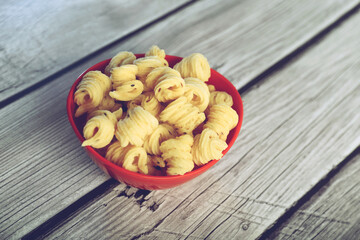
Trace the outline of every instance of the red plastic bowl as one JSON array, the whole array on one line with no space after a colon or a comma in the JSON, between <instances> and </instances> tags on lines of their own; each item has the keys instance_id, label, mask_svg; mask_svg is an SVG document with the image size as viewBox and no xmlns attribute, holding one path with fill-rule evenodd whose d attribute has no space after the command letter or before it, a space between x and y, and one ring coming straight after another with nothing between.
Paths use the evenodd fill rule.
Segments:
<instances>
[{"instance_id":1,"label":"red plastic bowl","mask_svg":"<svg viewBox=\"0 0 360 240\"><path fill-rule=\"evenodd\" d=\"M103 157L104 153L100 154L100 151L88 146L85 149L90 158L107 174L121 182L137 188L150 190L165 189L174 187L182 184L196 177L205 172L215 164L219 160L213 160L203 166L183 175L171 176L151 176L129 171L109 161ZM230 94L233 98L234 105L231 107L239 114L239 121L237 125L229 134L227 140L228 147L223 152L224 156L227 153L235 141L240 131L243 118L243 107L241 98L237 90L230 81L211 68L211 76L207 84L211 84L215 86L217 90L224 91ZM74 93L78 84L86 72L97 70L103 71L110 61L112 59L108 59L94 65L81 74L74 83L71 88L67 100L67 112L69 121L74 130L77 137L83 142L82 130L85 123L85 117L75 118L74 114L76 106L74 102ZM183 58L180 57L167 55L165 59L169 62L169 66L172 67ZM143 54L136 54L137 58L145 56Z\"/></svg>"}]
</instances>

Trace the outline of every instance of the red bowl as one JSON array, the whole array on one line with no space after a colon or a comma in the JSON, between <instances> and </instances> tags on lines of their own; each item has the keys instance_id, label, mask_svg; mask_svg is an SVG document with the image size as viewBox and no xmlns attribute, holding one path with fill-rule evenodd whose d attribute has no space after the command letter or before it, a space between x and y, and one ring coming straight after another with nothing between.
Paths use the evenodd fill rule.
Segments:
<instances>
[{"instance_id":1,"label":"red bowl","mask_svg":"<svg viewBox=\"0 0 360 240\"><path fill-rule=\"evenodd\" d=\"M150 190L165 189L174 187L182 184L198 176L206 171L220 160L213 160L203 166L183 175L171 176L151 176L129 171L109 161L103 157L104 153L100 153L100 151L88 146L84 149L90 157L104 172L120 182L137 188ZM230 81L211 68L211 76L207 84L211 84L215 86L217 90L225 91L231 95L234 103L232 107L239 115L239 121L236 127L232 130L230 132L227 138L228 147L223 152L224 156L227 153L235 141L240 131L243 118L243 107L241 98L237 90ZM85 123L85 117L76 118L74 117L76 105L74 102L74 93L78 84L87 72L97 70L103 71L110 61L112 59L108 59L94 65L81 74L74 83L71 88L67 100L67 112L69 121L77 137L83 142L82 130ZM180 57L167 55L165 59L169 62L169 66L172 67L183 58ZM137 58L145 56L143 54L136 54Z\"/></svg>"}]
</instances>

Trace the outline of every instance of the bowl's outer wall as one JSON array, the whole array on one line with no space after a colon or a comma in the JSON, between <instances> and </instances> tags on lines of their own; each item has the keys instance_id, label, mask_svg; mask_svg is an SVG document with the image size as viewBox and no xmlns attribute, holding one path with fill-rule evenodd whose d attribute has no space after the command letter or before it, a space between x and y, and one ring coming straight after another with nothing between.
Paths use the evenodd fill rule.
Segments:
<instances>
[{"instance_id":1,"label":"bowl's outer wall","mask_svg":"<svg viewBox=\"0 0 360 240\"><path fill-rule=\"evenodd\" d=\"M100 169L113 178L128 185L141 189L154 190L171 188L182 184L198 176L206 171L214 165L218 160L211 161L205 165L183 175L173 176L150 176L132 172L114 164L106 159L92 147L84 147L87 153ZM211 76L207 84L211 84L215 86L216 90L228 92L233 98L234 105L231 107L239 114L239 121L237 125L229 134L227 140L228 147L223 152L224 156L236 140L241 128L243 117L243 106L241 98L237 90L230 81L211 68ZM74 115L75 111L74 94L76 87L84 75L89 71L99 70L103 71L110 61L110 58L94 65L82 73L74 83L69 93L67 100L67 111L69 121L80 141L84 141L84 138L81 133L84 124L85 118L75 119ZM181 57L167 55L166 58L172 68L177 62L181 61ZM137 58L145 56L143 54L136 54Z\"/></svg>"}]
</instances>

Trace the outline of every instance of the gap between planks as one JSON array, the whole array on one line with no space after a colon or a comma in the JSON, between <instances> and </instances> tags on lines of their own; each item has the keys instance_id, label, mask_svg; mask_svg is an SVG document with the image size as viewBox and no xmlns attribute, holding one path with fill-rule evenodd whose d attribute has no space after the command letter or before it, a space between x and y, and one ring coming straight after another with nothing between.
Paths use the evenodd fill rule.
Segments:
<instances>
[{"instance_id":1,"label":"gap between planks","mask_svg":"<svg viewBox=\"0 0 360 240\"><path fill-rule=\"evenodd\" d=\"M178 12L183 10L191 5L198 0L191 0L187 2L153 20L134 30L128 33L112 42L85 56L65 67L59 70L47 77L31 85L27 88L20 91L0 101L0 110L6 106L45 85L58 78L64 74L79 66L83 64L90 59L100 54L100 53L109 49L121 42L135 35L144 30ZM7 89L3 89L4 92Z\"/></svg>"},{"instance_id":2,"label":"gap between planks","mask_svg":"<svg viewBox=\"0 0 360 240\"><path fill-rule=\"evenodd\" d=\"M120 184L116 180L110 179L105 182L91 191L57 214L24 236L23 239L29 239L40 238L46 235L49 231L66 222L69 217L76 212L84 208L88 204L105 195L112 189ZM360 7L360 3L345 13L335 21L293 51L261 73L238 90L241 95L245 94L253 87L275 72L279 71L285 67L291 62L291 60L300 56L306 52L306 50L323 39L329 33L350 17L358 12ZM271 226L258 238L260 239L265 239L275 231L315 194L316 194L318 190L328 183L338 172L360 152L360 146L359 146L341 162L336 166L322 179L312 188L306 193L290 208ZM191 1L155 20L141 28L119 39L99 50L83 58L71 65L45 79L41 82L34 85L28 93L47 83L60 76L65 72L79 65L88 59L93 57L98 53L107 49L147 28L151 25L166 18L172 14L186 7L195 1ZM140 235L143 236L155 230L156 226L162 224L163 218L155 227ZM144 190L139 189L134 195L140 195ZM0 104L0 108L3 107L2 102ZM172 210L169 215L173 212Z\"/></svg>"},{"instance_id":3,"label":"gap between planks","mask_svg":"<svg viewBox=\"0 0 360 240\"><path fill-rule=\"evenodd\" d=\"M302 197L280 217L278 219L275 223L266 230L264 232L259 238L259 240L264 240L269 238L273 233L279 229L282 224L283 224L290 218L306 203L322 188L332 180L340 171L346 167L348 163L356 157L360 152L360 146L359 146L351 153L341 162L336 166L322 179Z\"/></svg>"}]
</instances>

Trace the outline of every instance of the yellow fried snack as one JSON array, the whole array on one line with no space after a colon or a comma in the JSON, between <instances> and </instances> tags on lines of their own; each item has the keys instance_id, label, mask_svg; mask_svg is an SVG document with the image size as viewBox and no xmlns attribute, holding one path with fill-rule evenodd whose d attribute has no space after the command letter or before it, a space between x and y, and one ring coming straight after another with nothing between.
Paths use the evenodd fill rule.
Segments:
<instances>
[{"instance_id":1,"label":"yellow fried snack","mask_svg":"<svg viewBox=\"0 0 360 240\"><path fill-rule=\"evenodd\" d=\"M122 107L122 105L118 103L115 103L115 105L113 109L112 108L112 113L116 116L117 120L119 120L123 118L124 117L124 113Z\"/></svg>"},{"instance_id":2,"label":"yellow fried snack","mask_svg":"<svg viewBox=\"0 0 360 240\"><path fill-rule=\"evenodd\" d=\"M164 50L159 48L158 46L154 45L148 50L150 51L146 52L145 56L158 56L159 58L164 59L166 55Z\"/></svg>"},{"instance_id":3,"label":"yellow fried snack","mask_svg":"<svg viewBox=\"0 0 360 240\"><path fill-rule=\"evenodd\" d=\"M99 105L93 109L89 110L88 113L88 114L92 114L90 113L97 110L107 110L113 112L117 111L120 107L121 109L121 104L115 102L115 99L114 99L108 95L110 94L105 94L104 98L103 99ZM122 113L122 108L121 110L121 115Z\"/></svg>"},{"instance_id":4,"label":"yellow fried snack","mask_svg":"<svg viewBox=\"0 0 360 240\"><path fill-rule=\"evenodd\" d=\"M177 134L173 127L167 124L159 124L159 125L154 131L152 134L148 135L144 142L144 147L146 151L148 154L157 155L161 155L160 148L160 144L164 141L177 136Z\"/></svg>"},{"instance_id":5,"label":"yellow fried snack","mask_svg":"<svg viewBox=\"0 0 360 240\"><path fill-rule=\"evenodd\" d=\"M162 80L159 79L163 77L163 76L168 74L177 76L177 77L181 78L181 76L179 72L169 67L160 67L153 69L147 76L145 81L145 85L150 89L153 90L157 84Z\"/></svg>"},{"instance_id":6,"label":"yellow fried snack","mask_svg":"<svg viewBox=\"0 0 360 240\"><path fill-rule=\"evenodd\" d=\"M206 84L199 79L197 78L185 78L185 92L184 94L187 98L188 102L199 108L199 109L202 113L207 107L209 103L209 99L210 93L208 88Z\"/></svg>"},{"instance_id":7,"label":"yellow fried snack","mask_svg":"<svg viewBox=\"0 0 360 240\"><path fill-rule=\"evenodd\" d=\"M115 131L115 127L117 120L115 115L109 111L105 110L98 110L91 113L88 120L85 125L83 131L84 138L86 139L82 144L82 146L91 146L95 148L102 148L109 144L112 140L114 136Z\"/></svg>"},{"instance_id":8,"label":"yellow fried snack","mask_svg":"<svg viewBox=\"0 0 360 240\"><path fill-rule=\"evenodd\" d=\"M216 89L214 85L208 84L207 86L208 88L210 93L216 91Z\"/></svg>"},{"instance_id":9,"label":"yellow fried snack","mask_svg":"<svg viewBox=\"0 0 360 240\"><path fill-rule=\"evenodd\" d=\"M97 107L102 101L104 97L111 88L111 83L110 78L98 71L90 71L84 75L82 81L78 84L77 89L74 95L74 102L79 106L75 113L75 117L78 117L87 112Z\"/></svg>"},{"instance_id":10,"label":"yellow fried snack","mask_svg":"<svg viewBox=\"0 0 360 240\"><path fill-rule=\"evenodd\" d=\"M136 75L138 71L138 67L136 65L132 64L127 64L119 67L116 67L111 70L111 74L110 78L112 82L112 86L114 90L115 89L119 86L126 82L136 80Z\"/></svg>"},{"instance_id":11,"label":"yellow fried snack","mask_svg":"<svg viewBox=\"0 0 360 240\"><path fill-rule=\"evenodd\" d=\"M233 105L233 101L232 96L227 93L223 91L214 91L210 93L209 107L211 107L213 105L219 104L223 104L227 105L231 107Z\"/></svg>"},{"instance_id":12,"label":"yellow fried snack","mask_svg":"<svg viewBox=\"0 0 360 240\"><path fill-rule=\"evenodd\" d=\"M156 173L156 169L153 166L151 159L149 159L144 148L131 145L125 147L121 147L120 142L116 141L108 147L105 158L119 166L120 166L130 171L135 172L139 172L145 174L152 174Z\"/></svg>"},{"instance_id":13,"label":"yellow fried snack","mask_svg":"<svg viewBox=\"0 0 360 240\"><path fill-rule=\"evenodd\" d=\"M230 130L234 128L237 124L239 119L238 115L235 110L230 107L230 106L223 104L218 104L210 107L209 112L208 119L204 126L204 129L208 128L213 130L214 131L218 134L220 139L226 141L228 135Z\"/></svg>"},{"instance_id":14,"label":"yellow fried snack","mask_svg":"<svg viewBox=\"0 0 360 240\"><path fill-rule=\"evenodd\" d=\"M108 118L114 125L115 126L117 122L117 120L116 115L108 110L95 110L88 114L87 119L87 121L96 116L100 116L102 115Z\"/></svg>"},{"instance_id":15,"label":"yellow fried snack","mask_svg":"<svg viewBox=\"0 0 360 240\"><path fill-rule=\"evenodd\" d=\"M145 137L153 132L158 126L158 120L150 113L142 108L139 106L132 109L128 110L128 116L118 121L115 133L116 138L120 141L122 148L130 144L137 146L142 146L144 142Z\"/></svg>"},{"instance_id":16,"label":"yellow fried snack","mask_svg":"<svg viewBox=\"0 0 360 240\"><path fill-rule=\"evenodd\" d=\"M129 110L134 108L138 106L141 106L142 100L143 100L145 96L144 94L140 94L140 95L136 97L136 98L132 100L127 102L127 109Z\"/></svg>"},{"instance_id":17,"label":"yellow fried snack","mask_svg":"<svg viewBox=\"0 0 360 240\"><path fill-rule=\"evenodd\" d=\"M154 89L155 96L159 102L167 102L175 99L183 95L185 90L185 83L178 72L168 67L161 67L153 70L149 73L145 81L146 86L150 89Z\"/></svg>"},{"instance_id":18,"label":"yellow fried snack","mask_svg":"<svg viewBox=\"0 0 360 240\"><path fill-rule=\"evenodd\" d=\"M147 92L143 94L145 96L142 98L141 105L142 107L149 112L155 116L158 116L160 112L161 112L163 108L160 102L158 101L153 92Z\"/></svg>"},{"instance_id":19,"label":"yellow fried snack","mask_svg":"<svg viewBox=\"0 0 360 240\"><path fill-rule=\"evenodd\" d=\"M219 159L222 157L222 151L226 149L227 145L225 141L221 140L216 132L208 128L203 130L201 134L196 135L194 139L194 144L192 148L193 161L197 166L201 166L207 163L212 160Z\"/></svg>"},{"instance_id":20,"label":"yellow fried snack","mask_svg":"<svg viewBox=\"0 0 360 240\"><path fill-rule=\"evenodd\" d=\"M129 101L134 99L141 94L144 88L143 84L141 81L137 80L132 80L134 81L129 81L124 83L120 86L117 87L115 91L113 91L109 92L109 95L119 101Z\"/></svg>"},{"instance_id":21,"label":"yellow fried snack","mask_svg":"<svg viewBox=\"0 0 360 240\"><path fill-rule=\"evenodd\" d=\"M127 51L124 51L120 52L112 58L110 62L105 69L105 74L109 76L110 76L112 68L119 67L119 66L127 64L132 64L136 57L133 53Z\"/></svg>"},{"instance_id":22,"label":"yellow fried snack","mask_svg":"<svg viewBox=\"0 0 360 240\"><path fill-rule=\"evenodd\" d=\"M109 94L111 97L119 101L129 101L134 99L141 94L144 88L142 82L136 79L136 75L138 71L138 67L136 65L132 65L128 64L129 65L123 65L119 67L113 68L111 71L111 77L110 77L114 91L111 91Z\"/></svg>"},{"instance_id":23,"label":"yellow fried snack","mask_svg":"<svg viewBox=\"0 0 360 240\"><path fill-rule=\"evenodd\" d=\"M178 63L174 66L174 69L180 72L180 73L183 78L192 77L198 78L202 81L205 82L209 79L211 74L210 67L210 66L207 60L202 54L198 53L194 53L189 56L184 58Z\"/></svg>"},{"instance_id":24,"label":"yellow fried snack","mask_svg":"<svg viewBox=\"0 0 360 240\"><path fill-rule=\"evenodd\" d=\"M154 93L152 92L144 92L144 93L140 95L134 99L128 102L127 105L128 109L131 109L137 106L142 106L145 110L149 112L153 115L157 117L160 112L162 111L163 107L160 103L156 98Z\"/></svg>"},{"instance_id":25,"label":"yellow fried snack","mask_svg":"<svg viewBox=\"0 0 360 240\"><path fill-rule=\"evenodd\" d=\"M179 134L191 134L194 129L201 123L205 120L205 114L200 112L198 108L187 102L187 98L183 96L172 102L160 113L159 117L162 122L166 122L174 126L176 130Z\"/></svg>"},{"instance_id":26,"label":"yellow fried snack","mask_svg":"<svg viewBox=\"0 0 360 240\"><path fill-rule=\"evenodd\" d=\"M134 61L134 63L137 67L138 65L138 70L137 77L144 83L146 79L146 76L154 69L158 67L167 66L168 66L168 62L164 59L160 58L157 56L146 56L148 57L139 58Z\"/></svg>"},{"instance_id":27,"label":"yellow fried snack","mask_svg":"<svg viewBox=\"0 0 360 240\"><path fill-rule=\"evenodd\" d=\"M194 167L194 163L192 159L191 149L194 141L193 137L189 135L182 135L182 136L162 142L160 146L160 150L162 153L162 157L166 163L167 167L166 171L167 175L182 175L186 173L191 171Z\"/></svg>"}]
</instances>

